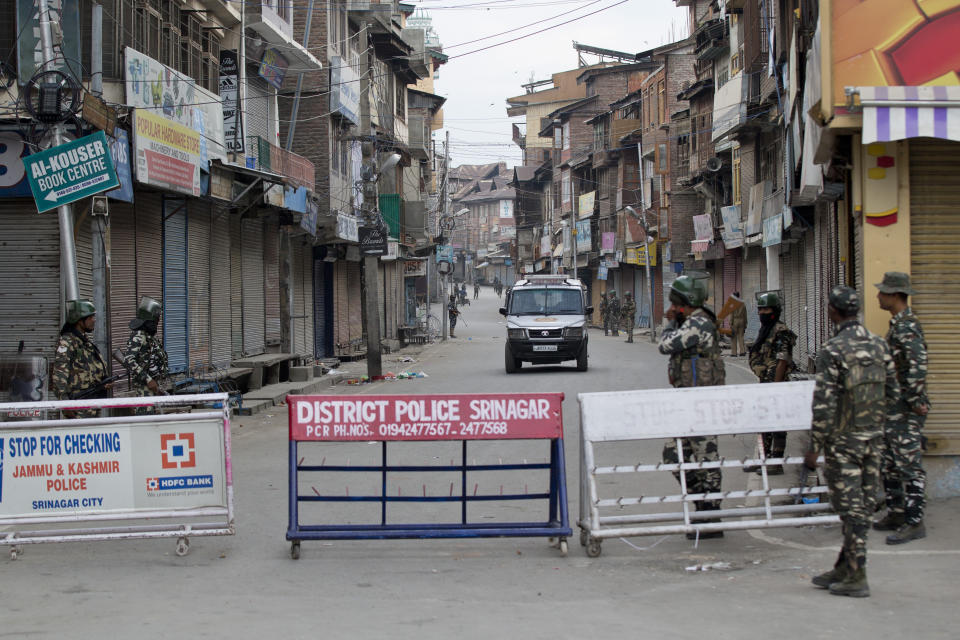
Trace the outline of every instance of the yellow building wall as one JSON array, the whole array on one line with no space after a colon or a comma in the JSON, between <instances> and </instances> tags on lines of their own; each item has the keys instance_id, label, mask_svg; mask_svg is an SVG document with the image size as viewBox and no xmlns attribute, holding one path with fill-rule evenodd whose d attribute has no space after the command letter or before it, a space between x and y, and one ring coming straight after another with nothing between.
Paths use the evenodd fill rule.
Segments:
<instances>
[{"instance_id":1,"label":"yellow building wall","mask_svg":"<svg viewBox=\"0 0 960 640\"><path fill-rule=\"evenodd\" d=\"M859 191L862 203L853 202L860 209L858 223L863 225L864 319L866 327L876 334L885 335L890 319L889 313L880 309L876 298L877 288L873 285L882 281L885 271L911 272L911 254L908 146L904 141L861 145L861 136L855 135L853 145L860 152L855 155L854 177L859 180Z\"/></svg>"}]
</instances>

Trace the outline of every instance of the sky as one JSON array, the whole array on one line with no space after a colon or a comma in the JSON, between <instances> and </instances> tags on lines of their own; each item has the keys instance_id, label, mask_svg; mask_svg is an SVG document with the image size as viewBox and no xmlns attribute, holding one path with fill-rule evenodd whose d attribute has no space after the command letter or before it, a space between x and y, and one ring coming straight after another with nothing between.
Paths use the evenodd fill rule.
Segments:
<instances>
[{"instance_id":1,"label":"sky","mask_svg":"<svg viewBox=\"0 0 960 640\"><path fill-rule=\"evenodd\" d=\"M579 59L572 42L630 53L640 52L683 37L686 33L686 8L677 8L673 0L406 0L426 11L449 59L438 71L434 92L448 99L443 107L445 128L433 134L442 145L446 131L450 132L451 166L506 161L510 167L521 163L521 151L511 140L511 122L524 122L522 118L506 116L506 98L525 93L522 85L532 80L548 80L552 73L577 68ZM587 64L597 63L598 57L584 54ZM477 50L504 43L482 51Z\"/></svg>"}]
</instances>

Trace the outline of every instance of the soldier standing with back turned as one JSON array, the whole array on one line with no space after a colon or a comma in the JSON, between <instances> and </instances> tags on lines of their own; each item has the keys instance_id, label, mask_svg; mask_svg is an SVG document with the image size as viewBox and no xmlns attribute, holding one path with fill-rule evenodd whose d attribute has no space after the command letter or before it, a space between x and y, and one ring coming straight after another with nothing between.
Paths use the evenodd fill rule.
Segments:
<instances>
[{"instance_id":1,"label":"soldier standing with back turned","mask_svg":"<svg viewBox=\"0 0 960 640\"><path fill-rule=\"evenodd\" d=\"M164 395L160 384L168 374L168 358L160 340L156 334L162 310L161 303L149 297L143 297L140 302L135 319L131 320L129 326L133 332L128 340L123 359L125 366L132 376L133 390L137 396L151 396Z\"/></svg>"},{"instance_id":2,"label":"soldier standing with back turned","mask_svg":"<svg viewBox=\"0 0 960 640\"><path fill-rule=\"evenodd\" d=\"M106 398L109 386L104 384L108 376L107 365L98 348L87 336L95 329L96 309L90 301L80 299L68 301L66 305L66 321L60 332L51 379L53 391L60 400L75 399L82 395L84 399ZM66 418L90 418L99 416L98 408L63 412Z\"/></svg>"},{"instance_id":3,"label":"soldier standing with back turned","mask_svg":"<svg viewBox=\"0 0 960 640\"><path fill-rule=\"evenodd\" d=\"M922 328L908 303L908 296L914 294L908 273L888 272L877 286L879 306L891 314L890 326L886 338L897 372L900 393L893 413L885 425L882 474L887 510L886 517L873 525L876 530L895 531L886 538L887 544L900 544L927 536L923 520L925 501L925 472L922 466L922 431L930 405L926 390L927 348Z\"/></svg>"},{"instance_id":4,"label":"soldier standing with back turned","mask_svg":"<svg viewBox=\"0 0 960 640\"><path fill-rule=\"evenodd\" d=\"M620 303L615 290L611 290L608 294L607 307L607 313L604 326L605 331L605 335L609 334L615 337L619 336L618 328L620 321Z\"/></svg>"},{"instance_id":5,"label":"soldier standing with back turned","mask_svg":"<svg viewBox=\"0 0 960 640\"><path fill-rule=\"evenodd\" d=\"M813 417L810 449L805 455L804 465L815 470L820 451L824 451L826 476L831 504L842 521L843 542L834 569L811 579L814 585L829 589L831 594L865 598L870 595L866 572L866 542L877 495L884 423L899 394L895 367L885 342L868 331L856 318L860 308L860 295L848 286L836 286L829 293L828 317L836 326L835 334L823 346L817 355L817 374L812 406Z\"/></svg>"},{"instance_id":6,"label":"soldier standing with back turned","mask_svg":"<svg viewBox=\"0 0 960 640\"><path fill-rule=\"evenodd\" d=\"M625 342L632 343L633 339L634 328L636 309L636 305L631 292L625 292L623 302L620 309L620 320L621 328L626 331L628 337Z\"/></svg>"},{"instance_id":7,"label":"soldier standing with back turned","mask_svg":"<svg viewBox=\"0 0 960 640\"><path fill-rule=\"evenodd\" d=\"M749 361L751 369L761 383L782 382L787 380L787 376L795 369L792 354L798 336L780 320L783 305L777 292L765 292L758 297L757 305L761 326L757 339L750 348ZM787 436L786 432L769 432L762 434L763 447L766 458L782 458L785 452ZM782 464L767 467L767 473L773 475L782 475L784 471ZM744 471L754 471L761 473L760 467L744 467Z\"/></svg>"},{"instance_id":8,"label":"soldier standing with back turned","mask_svg":"<svg viewBox=\"0 0 960 640\"><path fill-rule=\"evenodd\" d=\"M670 356L668 368L670 385L677 388L721 385L725 384L725 371L716 324L716 317L713 312L703 306L706 296L706 287L689 276L679 276L672 285L669 296L671 306L665 315L668 321L658 344L660 353ZM684 462L705 462L719 460L717 436L695 436L682 439ZM687 493L720 493L722 477L720 468L685 471ZM663 462L674 464L679 462L675 438L665 442L662 454ZM700 500L695 505L698 512L720 510L720 500ZM723 531L701 533L700 538L723 538ZM695 539L697 534L687 533L687 539ZM701 522L716 522L716 519L705 519ZM680 479L680 472L674 472L675 478Z\"/></svg>"}]
</instances>

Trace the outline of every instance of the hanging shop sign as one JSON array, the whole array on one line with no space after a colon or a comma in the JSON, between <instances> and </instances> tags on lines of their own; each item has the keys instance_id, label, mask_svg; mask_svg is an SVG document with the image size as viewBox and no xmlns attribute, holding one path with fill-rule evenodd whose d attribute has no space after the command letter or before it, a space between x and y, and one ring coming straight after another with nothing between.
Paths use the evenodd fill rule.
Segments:
<instances>
[{"instance_id":1,"label":"hanging shop sign","mask_svg":"<svg viewBox=\"0 0 960 640\"><path fill-rule=\"evenodd\" d=\"M337 220L337 230L336 234L338 238L353 242L358 242L359 238L359 228L358 219L354 216L343 213L338 213Z\"/></svg>"},{"instance_id":2,"label":"hanging shop sign","mask_svg":"<svg viewBox=\"0 0 960 640\"><path fill-rule=\"evenodd\" d=\"M782 217L780 213L768 218L763 220L763 235L762 246L767 247L780 244L782 240Z\"/></svg>"},{"instance_id":3,"label":"hanging shop sign","mask_svg":"<svg viewBox=\"0 0 960 640\"><path fill-rule=\"evenodd\" d=\"M376 226L363 226L359 228L359 237L358 241L361 254L365 256L382 256L388 254L388 238L386 229Z\"/></svg>"},{"instance_id":4,"label":"hanging shop sign","mask_svg":"<svg viewBox=\"0 0 960 640\"><path fill-rule=\"evenodd\" d=\"M132 172L130 158L130 149L129 136L126 129L114 129L114 136L110 144L111 155L120 185L117 189L107 192L108 198L132 203L134 200Z\"/></svg>"},{"instance_id":5,"label":"hanging shop sign","mask_svg":"<svg viewBox=\"0 0 960 640\"><path fill-rule=\"evenodd\" d=\"M592 241L590 221L588 220L584 220L576 222L576 249L577 253L590 251L592 247Z\"/></svg>"},{"instance_id":6,"label":"hanging shop sign","mask_svg":"<svg viewBox=\"0 0 960 640\"><path fill-rule=\"evenodd\" d=\"M454 259L454 247L450 245L438 245L436 248L436 261L439 263L445 262L449 263L453 263Z\"/></svg>"},{"instance_id":7,"label":"hanging shop sign","mask_svg":"<svg viewBox=\"0 0 960 640\"><path fill-rule=\"evenodd\" d=\"M136 178L138 182L194 196L201 196L200 177L200 145L201 135L196 131L147 110L137 109L134 113L134 154L136 158Z\"/></svg>"},{"instance_id":8,"label":"hanging shop sign","mask_svg":"<svg viewBox=\"0 0 960 640\"><path fill-rule=\"evenodd\" d=\"M425 276L427 273L427 260L404 260L404 271L403 273L405 277Z\"/></svg>"},{"instance_id":9,"label":"hanging shop sign","mask_svg":"<svg viewBox=\"0 0 960 640\"><path fill-rule=\"evenodd\" d=\"M596 195L596 191L590 191L592 192L585 193L579 196L578 207L578 218L587 218L593 215L595 205Z\"/></svg>"},{"instance_id":10,"label":"hanging shop sign","mask_svg":"<svg viewBox=\"0 0 960 640\"><path fill-rule=\"evenodd\" d=\"M244 150L244 143L242 111L239 104L239 74L238 53L234 50L223 49L220 53L219 93L222 100L224 138L227 151L243 154Z\"/></svg>"},{"instance_id":11,"label":"hanging shop sign","mask_svg":"<svg viewBox=\"0 0 960 640\"><path fill-rule=\"evenodd\" d=\"M289 64L285 57L276 49L271 48L264 51L258 71L258 75L265 80L272 86L278 89L282 88Z\"/></svg>"},{"instance_id":12,"label":"hanging shop sign","mask_svg":"<svg viewBox=\"0 0 960 640\"><path fill-rule=\"evenodd\" d=\"M331 56L330 68L331 78L330 110L342 115L356 125L360 125L360 81L358 76L351 66L338 56Z\"/></svg>"},{"instance_id":13,"label":"hanging shop sign","mask_svg":"<svg viewBox=\"0 0 960 640\"><path fill-rule=\"evenodd\" d=\"M24 159L24 165L38 211L43 212L119 186L106 136L101 130L94 134L32 155Z\"/></svg>"},{"instance_id":14,"label":"hanging shop sign","mask_svg":"<svg viewBox=\"0 0 960 640\"><path fill-rule=\"evenodd\" d=\"M312 236L316 236L318 216L318 206L315 200L311 198L307 198L305 204L305 212L302 214L299 226Z\"/></svg>"},{"instance_id":15,"label":"hanging shop sign","mask_svg":"<svg viewBox=\"0 0 960 640\"><path fill-rule=\"evenodd\" d=\"M226 150L224 139L224 116L221 98L197 85L194 80L127 46L124 50L125 68L126 104L142 112L147 111L192 130L199 136L198 155L205 171L210 159L226 159Z\"/></svg>"}]
</instances>

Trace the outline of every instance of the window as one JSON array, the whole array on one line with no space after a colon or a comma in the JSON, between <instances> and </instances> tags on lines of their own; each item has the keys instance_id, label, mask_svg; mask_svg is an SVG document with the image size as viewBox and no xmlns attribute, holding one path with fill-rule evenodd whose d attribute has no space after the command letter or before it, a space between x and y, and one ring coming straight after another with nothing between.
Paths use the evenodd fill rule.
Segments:
<instances>
[{"instance_id":1,"label":"window","mask_svg":"<svg viewBox=\"0 0 960 640\"><path fill-rule=\"evenodd\" d=\"M719 70L717 74L716 87L721 87L727 83L729 79L728 71L724 68Z\"/></svg>"},{"instance_id":2,"label":"window","mask_svg":"<svg viewBox=\"0 0 960 640\"><path fill-rule=\"evenodd\" d=\"M737 52L731 56L730 65L730 77L734 76L741 71L742 67L742 52Z\"/></svg>"},{"instance_id":3,"label":"window","mask_svg":"<svg viewBox=\"0 0 960 640\"><path fill-rule=\"evenodd\" d=\"M566 204L572 202L571 187L571 181L569 172L565 171L562 176L562 203Z\"/></svg>"},{"instance_id":4,"label":"window","mask_svg":"<svg viewBox=\"0 0 960 640\"><path fill-rule=\"evenodd\" d=\"M395 115L401 120L405 120L406 112L406 86L398 76L394 76L394 80L396 92L395 103Z\"/></svg>"},{"instance_id":5,"label":"window","mask_svg":"<svg viewBox=\"0 0 960 640\"><path fill-rule=\"evenodd\" d=\"M563 144L562 149L569 150L571 146L570 133L570 126L569 122L563 124L562 139Z\"/></svg>"},{"instance_id":6,"label":"window","mask_svg":"<svg viewBox=\"0 0 960 640\"><path fill-rule=\"evenodd\" d=\"M665 85L665 81L661 79L658 83L658 124L662 124L666 122L665 112L666 108Z\"/></svg>"},{"instance_id":7,"label":"window","mask_svg":"<svg viewBox=\"0 0 960 640\"><path fill-rule=\"evenodd\" d=\"M659 143L657 146L656 157L657 155L657 172L661 174L667 173L669 168L667 145L666 143Z\"/></svg>"}]
</instances>

